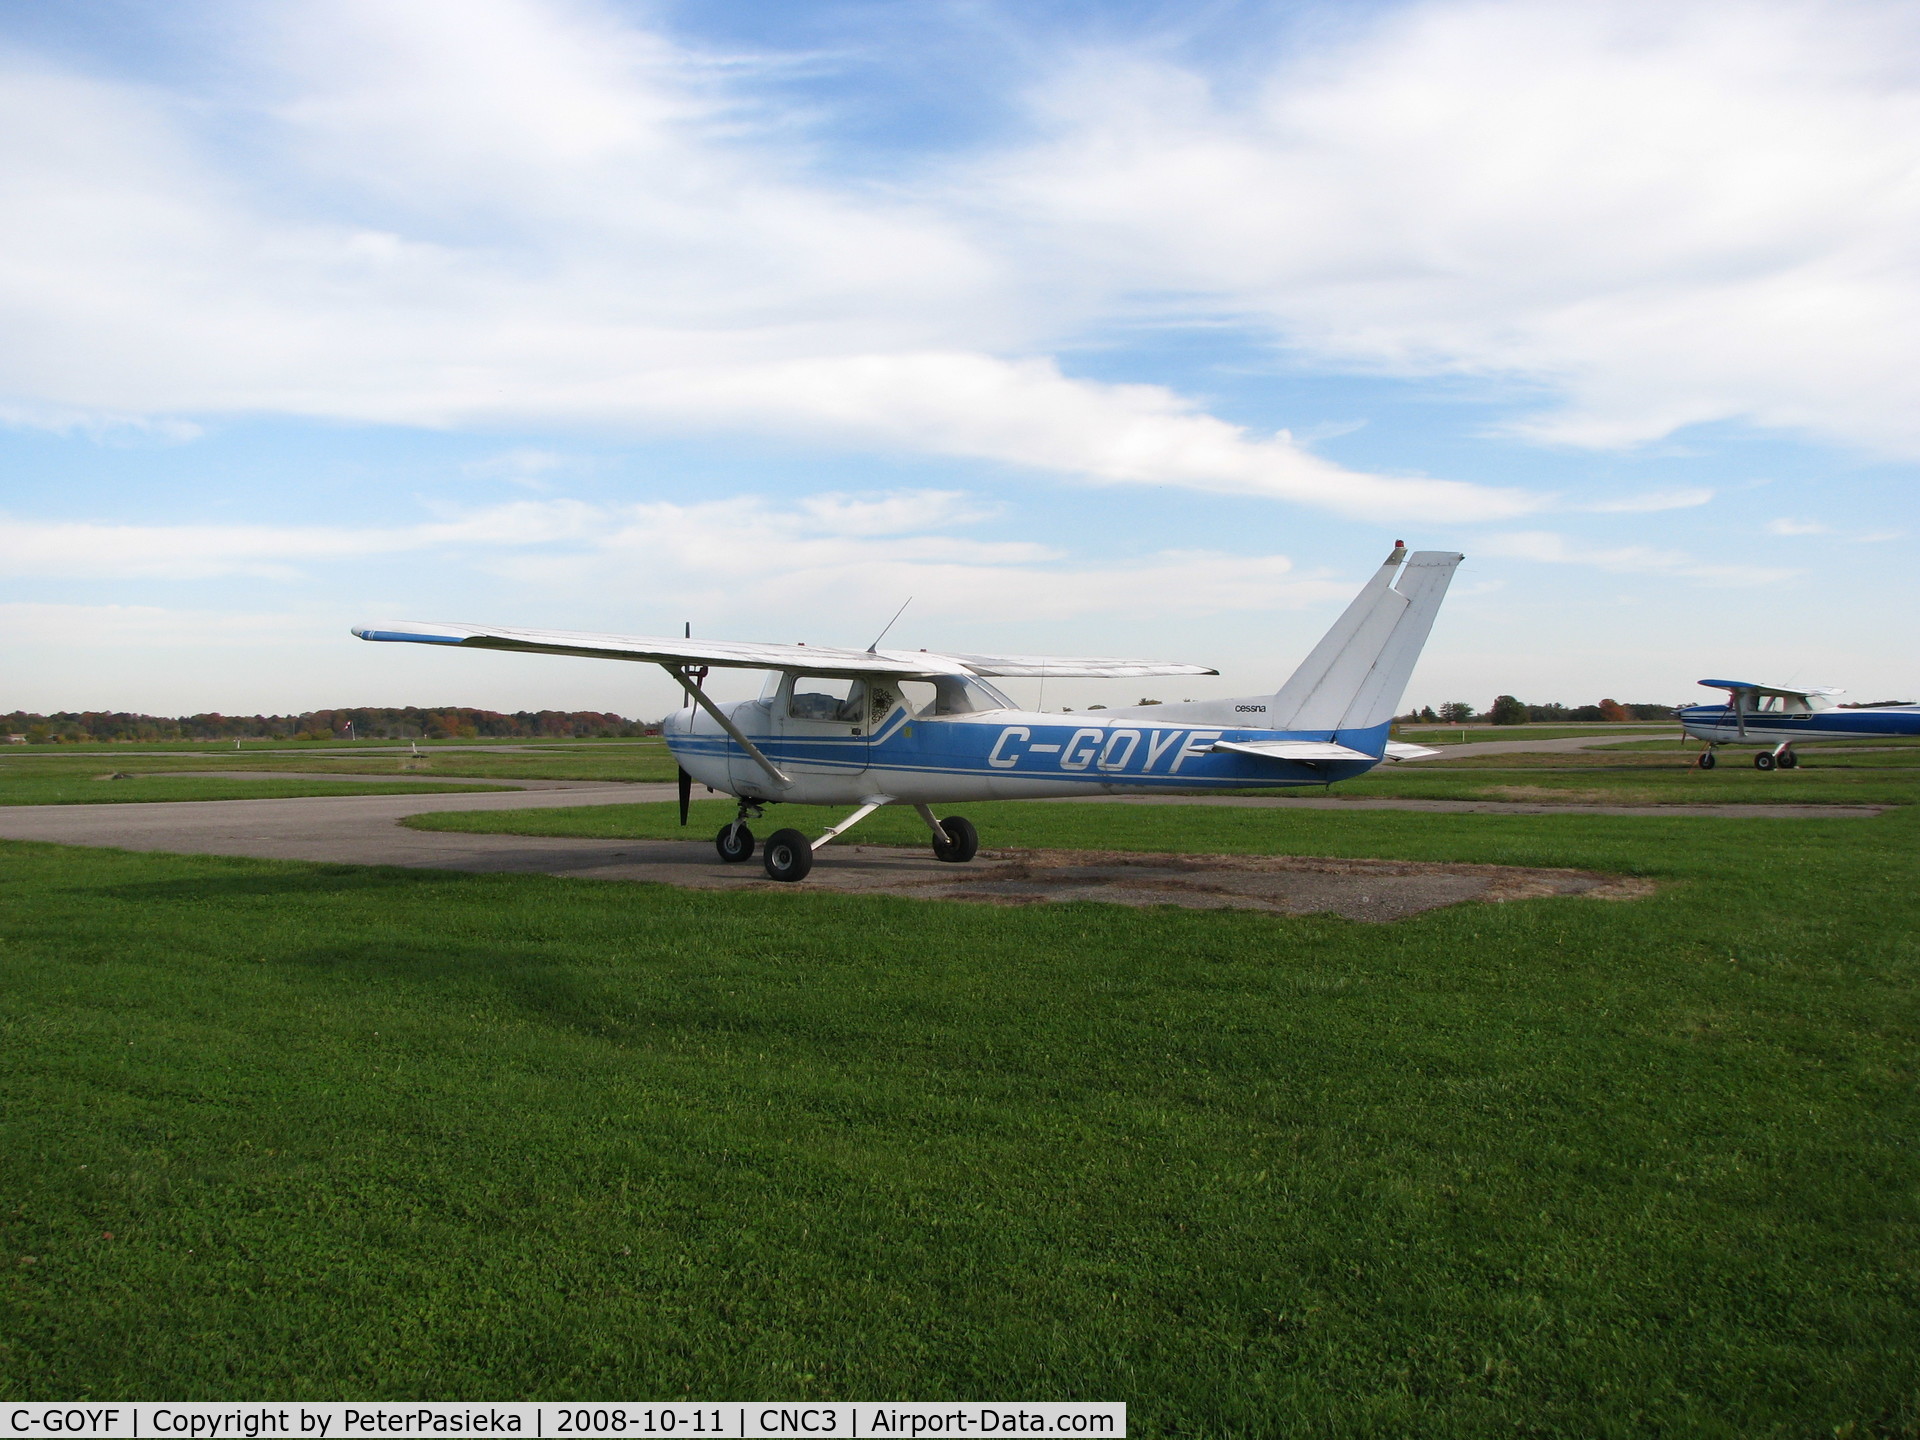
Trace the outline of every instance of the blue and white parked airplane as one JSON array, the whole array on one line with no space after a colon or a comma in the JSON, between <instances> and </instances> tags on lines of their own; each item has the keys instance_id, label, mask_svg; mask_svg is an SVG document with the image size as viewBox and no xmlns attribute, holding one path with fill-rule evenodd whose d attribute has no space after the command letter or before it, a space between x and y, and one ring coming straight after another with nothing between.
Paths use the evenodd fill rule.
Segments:
<instances>
[{"instance_id":1,"label":"blue and white parked airplane","mask_svg":"<svg viewBox=\"0 0 1920 1440\"><path fill-rule=\"evenodd\" d=\"M1716 679L1702 679L1699 685L1728 691L1726 702L1683 707L1675 711L1686 734L1708 742L1697 763L1700 768L1714 768L1714 748L1721 744L1763 745L1753 759L1758 769L1793 768L1799 763L1791 747L1795 742L1849 740L1920 735L1920 705L1903 704L1842 708L1834 698L1846 691L1832 688L1795 689Z\"/></svg>"},{"instance_id":2,"label":"blue and white parked airplane","mask_svg":"<svg viewBox=\"0 0 1920 1440\"><path fill-rule=\"evenodd\" d=\"M695 782L739 799L738 815L715 838L723 860L746 861L756 846L746 822L780 802L856 806L852 814L814 840L791 828L775 832L764 845L764 867L774 880L800 880L811 870L813 852L883 805L911 804L931 829L934 854L944 861L970 861L979 846L974 826L960 817L936 819L930 806L969 800L1040 798L1146 790L1197 790L1329 783L1359 775L1385 759L1413 759L1439 751L1388 742L1388 727L1461 555L1435 551L1412 553L1400 543L1295 673L1272 695L1102 710L1070 717L1022 710L988 682L1009 677L1127 678L1218 674L1206 666L1125 659L1009 656L772 644L718 642L412 623L355 627L361 639L657 662L684 688L692 704L664 722L665 739L679 763L682 824ZM721 706L699 684L708 665L770 671L760 699Z\"/></svg>"}]
</instances>

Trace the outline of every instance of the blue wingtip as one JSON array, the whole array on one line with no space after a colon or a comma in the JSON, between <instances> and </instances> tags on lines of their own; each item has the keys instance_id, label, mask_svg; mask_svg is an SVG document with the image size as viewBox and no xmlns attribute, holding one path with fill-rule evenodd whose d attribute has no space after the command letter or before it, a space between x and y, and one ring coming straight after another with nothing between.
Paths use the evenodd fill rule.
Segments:
<instances>
[{"instance_id":1,"label":"blue wingtip","mask_svg":"<svg viewBox=\"0 0 1920 1440\"><path fill-rule=\"evenodd\" d=\"M353 627L351 633L365 641L388 642L406 642L451 645L462 644L462 637L446 635L435 635L401 631L380 630L368 627Z\"/></svg>"}]
</instances>

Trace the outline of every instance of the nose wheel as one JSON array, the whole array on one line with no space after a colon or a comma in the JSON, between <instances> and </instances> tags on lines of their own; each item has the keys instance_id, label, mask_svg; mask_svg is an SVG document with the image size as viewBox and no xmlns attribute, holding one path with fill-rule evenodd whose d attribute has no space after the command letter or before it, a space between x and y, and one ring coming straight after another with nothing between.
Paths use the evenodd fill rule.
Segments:
<instances>
[{"instance_id":1,"label":"nose wheel","mask_svg":"<svg viewBox=\"0 0 1920 1440\"><path fill-rule=\"evenodd\" d=\"M754 854L756 843L755 836L745 822L750 818L758 818L763 812L759 804L742 800L735 820L722 827L715 837L715 847L721 860L730 863L744 862Z\"/></svg>"}]
</instances>

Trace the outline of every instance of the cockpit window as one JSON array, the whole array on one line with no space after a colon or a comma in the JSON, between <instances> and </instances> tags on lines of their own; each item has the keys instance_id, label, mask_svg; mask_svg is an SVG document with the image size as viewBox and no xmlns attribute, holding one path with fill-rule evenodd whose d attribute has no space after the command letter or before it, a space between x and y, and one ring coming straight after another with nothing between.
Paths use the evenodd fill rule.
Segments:
<instances>
[{"instance_id":1,"label":"cockpit window","mask_svg":"<svg viewBox=\"0 0 1920 1440\"><path fill-rule=\"evenodd\" d=\"M867 686L864 680L842 677L798 676L794 681L788 708L789 717L804 720L861 724L866 723Z\"/></svg>"},{"instance_id":2,"label":"cockpit window","mask_svg":"<svg viewBox=\"0 0 1920 1440\"><path fill-rule=\"evenodd\" d=\"M935 690L933 713L939 715L956 715L1015 708L1012 701L982 680L968 676L939 676L932 682Z\"/></svg>"}]
</instances>

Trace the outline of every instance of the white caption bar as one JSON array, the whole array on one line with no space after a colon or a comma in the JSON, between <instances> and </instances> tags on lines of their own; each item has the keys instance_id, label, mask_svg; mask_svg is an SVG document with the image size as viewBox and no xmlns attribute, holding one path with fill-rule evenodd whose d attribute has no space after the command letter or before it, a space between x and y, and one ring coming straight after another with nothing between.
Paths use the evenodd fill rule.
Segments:
<instances>
[{"instance_id":1,"label":"white caption bar","mask_svg":"<svg viewBox=\"0 0 1920 1440\"><path fill-rule=\"evenodd\" d=\"M621 1440L745 1440L749 1437L809 1437L813 1440L862 1440L866 1437L1126 1436L1126 1405L1115 1402L914 1402L910 1403L714 1402L557 1404L518 1402L487 1405L456 1402L382 1403L37 1403L0 1406L0 1440L280 1440L373 1440L377 1437L591 1437Z\"/></svg>"}]
</instances>

